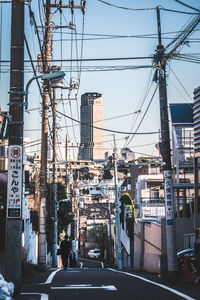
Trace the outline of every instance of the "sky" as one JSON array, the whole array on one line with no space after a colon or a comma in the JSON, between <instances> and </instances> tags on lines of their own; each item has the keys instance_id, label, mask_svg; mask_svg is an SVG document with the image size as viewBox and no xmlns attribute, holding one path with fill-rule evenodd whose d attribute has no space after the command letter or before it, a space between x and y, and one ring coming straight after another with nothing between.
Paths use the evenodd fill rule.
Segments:
<instances>
[{"instance_id":1,"label":"sky","mask_svg":"<svg viewBox=\"0 0 200 300\"><path fill-rule=\"evenodd\" d=\"M153 132L159 132L160 127L159 98L158 89L153 98L150 107L149 104L157 84L152 81L154 72L153 68L133 69L134 66L152 66L152 59L124 59L134 57L153 57L158 43L157 36L157 27L156 10L149 8L161 7L167 9L193 13L195 11L185 7L173 0L139 0L107 0L103 1L93 0L86 0L85 17L80 10L75 10L73 20L69 9L63 9L62 16L57 11L52 18L52 24L59 25L67 25L71 21L76 24L77 35L68 29L58 29L52 33L53 40L52 47L52 59L72 59L81 58L81 51L83 59L111 59L104 61L88 61L81 64L82 70L81 75L73 70L78 66L80 71L80 63L75 62L71 63L63 61L62 68L66 73L64 85L68 86L71 75L75 81L80 77L80 87L78 91L77 100L59 100L57 110L78 121L80 114L80 101L81 95L87 92L97 92L103 94L104 110L104 128L127 133L127 134L115 133L117 146L119 150L125 146L136 152L136 156L144 154L149 155L159 155L155 145L159 140L159 134L146 134ZM167 66L167 91L169 103L192 103L193 90L200 85L199 64L171 59ZM37 86L33 81L29 91L29 113L25 112L24 135L34 142L28 150L32 153L40 150L41 126L41 100ZM167 45L194 15L172 12L161 10L161 25L163 45ZM1 60L9 60L10 46L10 4L0 4ZM65 142L65 135L68 134L68 139L76 145L80 142L80 126L76 122L58 115L58 139L60 143ZM1 63L0 85L1 91L1 105L3 110L8 110L9 72L9 64ZM38 41L31 25L27 6L26 5L25 32L33 59L36 60L39 49ZM190 37L190 42L177 49L180 54L193 53L199 54L199 31L195 31ZM45 19L41 8L41 21L38 6L38 1L32 1L31 6L38 25ZM113 133L105 131L105 145L108 152L113 150ZM30 64L25 63L25 85L33 75ZM198 0L184 0L188 5L198 8ZM129 132L135 132L137 130L137 134L130 140ZM68 98L68 90L63 90L63 98ZM61 91L57 89L57 96L61 99ZM94 66L98 67L102 71L94 71ZM111 71L104 71L112 67L116 69ZM40 26L40 37L42 41L42 31ZM74 0L75 4L79 4L80 0ZM120 60L112 60L112 58L123 58ZM29 58L25 49L25 58ZM73 99L75 92L69 96ZM68 3L68 0L63 0L63 3ZM149 10L134 10L134 9L147 9ZM129 70L115 70L127 68ZM49 120L51 127L51 113ZM60 159L64 159L61 154Z\"/></svg>"}]
</instances>

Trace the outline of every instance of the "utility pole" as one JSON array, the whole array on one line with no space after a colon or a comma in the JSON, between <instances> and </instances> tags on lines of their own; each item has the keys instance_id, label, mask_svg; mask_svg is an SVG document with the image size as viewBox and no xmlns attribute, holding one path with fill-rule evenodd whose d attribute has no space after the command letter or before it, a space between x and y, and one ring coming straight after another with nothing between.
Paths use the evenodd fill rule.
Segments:
<instances>
[{"instance_id":1,"label":"utility pole","mask_svg":"<svg viewBox=\"0 0 200 300\"><path fill-rule=\"evenodd\" d=\"M109 203L108 204L108 211L109 227L109 263L111 267L112 264L112 243L111 228L111 207L109 197L108 199Z\"/></svg>"},{"instance_id":2,"label":"utility pole","mask_svg":"<svg viewBox=\"0 0 200 300\"><path fill-rule=\"evenodd\" d=\"M39 266L44 269L46 266L47 244L46 246L46 203L47 181L47 161L48 139L48 124L49 88L48 81L44 81L43 90L42 119L41 156L40 182L40 198L39 221L39 241L38 250ZM56 10L60 10L63 8L70 8L73 14L75 8L81 9L84 15L85 13L85 5L86 1L80 0L80 5L74 5L74 0L69 0L69 5L62 4L62 1L51 3L51 0L46 0L45 6L45 32L44 43L45 47L44 52L44 68L43 72L48 74L49 70L49 62L51 42L51 23L51 8L55 8ZM74 28L71 24L70 26L66 26L66 28Z\"/></svg>"},{"instance_id":3,"label":"utility pole","mask_svg":"<svg viewBox=\"0 0 200 300\"><path fill-rule=\"evenodd\" d=\"M53 267L57 267L57 235L58 237L57 228L57 224L58 220L57 215L57 174L56 155L56 88L53 88L53 106L52 110L53 118L53 157L52 161L53 167L53 199L54 215L54 219L53 238L53 252Z\"/></svg>"},{"instance_id":4,"label":"utility pole","mask_svg":"<svg viewBox=\"0 0 200 300\"><path fill-rule=\"evenodd\" d=\"M75 217L72 228L72 238L74 241L76 257L76 259L78 259L79 245L79 225L80 227L79 220L79 181L78 183L79 179L78 177L73 183L73 201L74 211L72 210L74 213Z\"/></svg>"},{"instance_id":5,"label":"utility pole","mask_svg":"<svg viewBox=\"0 0 200 300\"><path fill-rule=\"evenodd\" d=\"M79 186L77 186L78 195L77 196L77 206L76 215L77 219L76 226L76 247L77 251L76 253L76 257L78 260L80 248L80 217L79 202L79 189L78 191Z\"/></svg>"},{"instance_id":6,"label":"utility pole","mask_svg":"<svg viewBox=\"0 0 200 300\"><path fill-rule=\"evenodd\" d=\"M115 190L115 198L116 216L116 241L117 259L117 264L119 269L121 270L122 268L122 260L121 241L121 235L120 220L119 203L118 190L118 186L117 167L117 151L115 139L115 135L113 135L114 141L114 150L113 154L114 172Z\"/></svg>"},{"instance_id":7,"label":"utility pole","mask_svg":"<svg viewBox=\"0 0 200 300\"><path fill-rule=\"evenodd\" d=\"M21 284L21 271L22 249L22 225L23 183L23 135L24 113L24 64L24 1L16 0L12 0L12 14L11 37L11 59L10 82L10 91L9 114L10 118L9 127L9 140L8 163L8 175L7 198L6 238L5 247L5 279L14 283L15 287L15 292L19 292Z\"/></svg>"},{"instance_id":8,"label":"utility pole","mask_svg":"<svg viewBox=\"0 0 200 300\"><path fill-rule=\"evenodd\" d=\"M161 129L161 136L162 144L161 151L163 159L164 165L164 185L165 195L166 217L166 232L167 250L168 272L172 274L177 270L176 256L175 237L174 211L173 186L172 177L171 156L170 141L169 130L168 107L167 99L166 76L166 65L165 52L164 48L162 44L161 32L160 11L160 7L157 7L157 12L158 34L158 41L157 52L155 58L156 62L160 65L159 78L159 89L160 107Z\"/></svg>"},{"instance_id":9,"label":"utility pole","mask_svg":"<svg viewBox=\"0 0 200 300\"><path fill-rule=\"evenodd\" d=\"M42 120L41 153L41 158L40 181L40 197L39 220L39 237L38 254L39 266L42 268L46 268L46 256L47 252L46 237L46 203L47 181L47 161L48 139L48 117L49 95L49 86L47 81L44 81L43 90L42 116ZM51 0L46 0L45 11L45 38L44 43L45 47L44 60L44 73L48 73L49 69L50 44L50 27L51 7L50 9Z\"/></svg>"}]
</instances>

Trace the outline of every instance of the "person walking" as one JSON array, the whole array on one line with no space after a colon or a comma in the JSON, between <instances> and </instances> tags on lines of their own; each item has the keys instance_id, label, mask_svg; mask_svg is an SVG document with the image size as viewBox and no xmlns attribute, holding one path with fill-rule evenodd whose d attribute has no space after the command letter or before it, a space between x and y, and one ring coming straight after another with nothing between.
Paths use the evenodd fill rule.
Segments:
<instances>
[{"instance_id":1,"label":"person walking","mask_svg":"<svg viewBox=\"0 0 200 300\"><path fill-rule=\"evenodd\" d=\"M66 270L68 266L68 260L71 248L72 247L71 242L67 234L66 233L65 238L61 243L60 246L61 252L61 256L63 268Z\"/></svg>"}]
</instances>

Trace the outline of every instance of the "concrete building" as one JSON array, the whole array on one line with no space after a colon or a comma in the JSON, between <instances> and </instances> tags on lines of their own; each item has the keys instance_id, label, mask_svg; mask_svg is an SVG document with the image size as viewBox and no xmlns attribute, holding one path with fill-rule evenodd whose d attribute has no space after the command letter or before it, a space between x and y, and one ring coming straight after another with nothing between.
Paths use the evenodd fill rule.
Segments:
<instances>
[{"instance_id":1,"label":"concrete building","mask_svg":"<svg viewBox=\"0 0 200 300\"><path fill-rule=\"evenodd\" d=\"M79 155L81 159L86 160L95 160L99 161L104 160L105 153L104 138L104 131L93 127L94 126L104 128L104 114L103 99L101 94L97 93L84 93L81 98L81 122L88 124L88 125L81 124L81 142L79 150Z\"/></svg>"},{"instance_id":2,"label":"concrete building","mask_svg":"<svg viewBox=\"0 0 200 300\"><path fill-rule=\"evenodd\" d=\"M194 136L193 113L193 104L186 104L181 103L177 104L169 104L170 129L172 156L173 182L174 193L175 207L175 211L178 217L180 216L184 217L193 215L194 189L194 172L193 168L194 162Z\"/></svg>"}]
</instances>

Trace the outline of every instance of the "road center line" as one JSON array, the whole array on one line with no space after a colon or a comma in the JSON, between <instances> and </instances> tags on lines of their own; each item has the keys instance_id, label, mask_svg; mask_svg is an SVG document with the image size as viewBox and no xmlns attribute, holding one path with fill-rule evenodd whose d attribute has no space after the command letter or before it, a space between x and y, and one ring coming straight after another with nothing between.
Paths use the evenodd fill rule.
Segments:
<instances>
[{"instance_id":1,"label":"road center line","mask_svg":"<svg viewBox=\"0 0 200 300\"><path fill-rule=\"evenodd\" d=\"M85 259L87 258L80 258L83 260L94 263L98 263L101 264L101 267L104 268L104 266L103 262L95 260ZM80 261L80 263L81 263L81 262Z\"/></svg>"},{"instance_id":2,"label":"road center line","mask_svg":"<svg viewBox=\"0 0 200 300\"><path fill-rule=\"evenodd\" d=\"M135 278L139 279L151 284L158 286L171 292L187 300L195 300L195 298L193 298L178 291L174 289L164 285L150 280L140 276L126 272L120 271L110 268L107 269L110 270L114 272L121 273L126 275L131 276Z\"/></svg>"},{"instance_id":3,"label":"road center line","mask_svg":"<svg viewBox=\"0 0 200 300\"><path fill-rule=\"evenodd\" d=\"M52 281L56 273L62 269L57 269L57 270L51 273L47 279L45 283L48 284L50 284Z\"/></svg>"},{"instance_id":4,"label":"road center line","mask_svg":"<svg viewBox=\"0 0 200 300\"><path fill-rule=\"evenodd\" d=\"M75 284L73 285L64 285L67 287L78 287L76 286L81 287L90 287L93 285L91 284Z\"/></svg>"},{"instance_id":5,"label":"road center line","mask_svg":"<svg viewBox=\"0 0 200 300\"><path fill-rule=\"evenodd\" d=\"M50 288L53 289L57 290L62 289L72 289L70 290L75 289L73 290L82 289L102 289L110 291L117 291L117 288L115 286L111 285L94 286L88 285L68 285L68 286L52 287Z\"/></svg>"},{"instance_id":6,"label":"road center line","mask_svg":"<svg viewBox=\"0 0 200 300\"><path fill-rule=\"evenodd\" d=\"M75 273L82 272L80 270L68 270L67 273Z\"/></svg>"},{"instance_id":7,"label":"road center line","mask_svg":"<svg viewBox=\"0 0 200 300\"><path fill-rule=\"evenodd\" d=\"M48 294L37 293L33 292L34 293L20 293L20 295L39 295L42 297L39 299L44 300L48 300L49 299Z\"/></svg>"}]
</instances>

